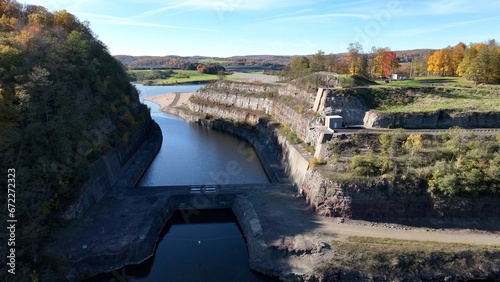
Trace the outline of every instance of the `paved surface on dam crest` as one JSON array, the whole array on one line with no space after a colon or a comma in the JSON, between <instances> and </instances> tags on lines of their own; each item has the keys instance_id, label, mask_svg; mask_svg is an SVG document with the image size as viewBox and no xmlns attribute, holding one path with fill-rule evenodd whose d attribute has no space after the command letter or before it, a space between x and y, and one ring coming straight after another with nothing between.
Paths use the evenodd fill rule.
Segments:
<instances>
[{"instance_id":1,"label":"paved surface on dam crest","mask_svg":"<svg viewBox=\"0 0 500 282\"><path fill-rule=\"evenodd\" d=\"M117 257L140 253L138 257L142 260L149 256L147 249L154 248L160 232L173 211L180 209L193 209L232 208L234 198L239 195L262 194L283 191L293 194L293 184L264 184L210 185L199 185L117 188L112 191L79 220L73 222L65 231L55 245L55 252L63 259L79 264L99 265L103 257L110 256ZM130 250L132 245L139 246L146 250ZM141 240L150 241L143 244ZM140 261L130 261L136 264Z\"/></svg>"}]
</instances>

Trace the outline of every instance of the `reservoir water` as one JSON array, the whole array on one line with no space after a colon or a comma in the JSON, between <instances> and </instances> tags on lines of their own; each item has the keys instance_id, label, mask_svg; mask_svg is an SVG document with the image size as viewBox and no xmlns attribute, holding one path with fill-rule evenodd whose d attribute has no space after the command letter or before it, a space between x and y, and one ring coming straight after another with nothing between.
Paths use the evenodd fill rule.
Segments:
<instances>
[{"instance_id":1,"label":"reservoir water","mask_svg":"<svg viewBox=\"0 0 500 282\"><path fill-rule=\"evenodd\" d=\"M189 217L189 222L178 212L171 218L163 230L154 256L139 265L126 267L111 274L100 276L99 281L109 281L124 276L131 281L258 281L275 281L250 270L248 266L248 253L245 241L240 230L235 217L230 210L209 210ZM233 137L188 123L178 117L160 112L158 105L145 101L150 108L154 119L161 127L163 138L162 148L146 172L138 185L144 186L207 184L269 183L268 178L255 152L247 142ZM203 86L197 85L171 86L149 86L135 85L141 92L141 100L149 96L177 92L193 92Z\"/></svg>"},{"instance_id":2,"label":"reservoir water","mask_svg":"<svg viewBox=\"0 0 500 282\"><path fill-rule=\"evenodd\" d=\"M145 103L150 107L154 120L161 126L163 137L163 143L160 151L144 175L138 186L188 185L193 184L235 184L258 183L269 183L268 178L254 150L247 142L222 133L201 127L195 124L190 124L178 117L160 112L157 104L145 100ZM141 93L141 98L167 93L178 92L193 92L202 86L148 86L136 85Z\"/></svg>"}]
</instances>

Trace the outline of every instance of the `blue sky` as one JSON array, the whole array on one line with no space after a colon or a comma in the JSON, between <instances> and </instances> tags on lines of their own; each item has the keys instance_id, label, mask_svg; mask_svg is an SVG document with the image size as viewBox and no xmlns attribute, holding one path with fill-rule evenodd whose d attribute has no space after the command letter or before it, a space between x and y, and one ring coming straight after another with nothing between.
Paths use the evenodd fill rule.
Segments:
<instances>
[{"instance_id":1,"label":"blue sky","mask_svg":"<svg viewBox=\"0 0 500 282\"><path fill-rule=\"evenodd\" d=\"M91 28L102 42L106 44L113 55L177 55L186 56L199 55L219 57L266 54L277 55L299 55L312 54L320 50L330 53L345 52L349 43L359 41L367 52L373 47L389 47L393 50L428 48L441 48L459 43L482 42L491 39L500 40L500 0L381 0L377 1L367 0L340 1L336 0L143 0L25 0L19 2L45 6L51 11L64 9L74 14L82 21L89 21Z\"/></svg>"}]
</instances>

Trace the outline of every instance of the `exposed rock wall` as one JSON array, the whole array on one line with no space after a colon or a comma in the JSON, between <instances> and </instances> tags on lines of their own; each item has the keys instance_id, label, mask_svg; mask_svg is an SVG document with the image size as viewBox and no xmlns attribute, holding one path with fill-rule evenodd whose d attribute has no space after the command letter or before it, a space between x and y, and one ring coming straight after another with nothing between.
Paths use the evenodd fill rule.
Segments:
<instances>
[{"instance_id":1,"label":"exposed rock wall","mask_svg":"<svg viewBox=\"0 0 500 282\"><path fill-rule=\"evenodd\" d=\"M318 213L326 216L385 221L415 221L427 219L433 222L439 222L446 218L448 223L457 225L467 222L480 223L482 218L500 218L500 210L497 199L456 199L446 201L433 198L425 193L411 193L395 187L389 182L349 184L334 183L317 170L308 170L309 156L275 132L260 128L260 134L267 134L277 146L285 170ZM280 123L289 123L291 128L301 139L306 140L318 135L314 127L315 119L304 116L285 103L286 99L273 99L263 98L262 93L270 89L277 90L280 95L308 96L308 93L292 85L270 88L260 85L224 82L220 88L217 83L208 90L199 91L196 96L202 100L210 101L214 103L192 103L190 110L232 120L251 120L256 125L260 113L250 112L268 106L268 113ZM399 115L379 117L374 111L365 115L364 99L342 90L328 89L325 113L344 115L347 124L360 124L365 117L365 125L386 127L402 121L406 122L405 126L417 128L448 127L456 125L466 127L471 125L478 127L500 126L500 117L495 114L465 114L451 116L445 112L404 116ZM250 91L256 91L252 99ZM234 105L242 106L247 109L238 108Z\"/></svg>"},{"instance_id":2,"label":"exposed rock wall","mask_svg":"<svg viewBox=\"0 0 500 282\"><path fill-rule=\"evenodd\" d=\"M283 124L290 124L290 129L294 131L297 135L297 136L303 140L307 140L306 139L308 135L310 119L299 113L285 104L280 102L276 102L272 104L270 114L279 122Z\"/></svg>"},{"instance_id":3,"label":"exposed rock wall","mask_svg":"<svg viewBox=\"0 0 500 282\"><path fill-rule=\"evenodd\" d=\"M266 98L265 93L268 89L262 85L255 85L235 84L240 86L242 92L234 92L236 87L231 87L231 84L224 83L218 87L209 87L198 92L195 96L199 99L209 101L214 104L220 104L229 107L233 107L242 108L250 110L260 111L268 113L271 102L270 100ZM247 94L247 91L252 91L251 87L255 87L253 94ZM262 94L265 96L254 95L256 94ZM274 93L272 92L266 92L269 93Z\"/></svg>"},{"instance_id":4,"label":"exposed rock wall","mask_svg":"<svg viewBox=\"0 0 500 282\"><path fill-rule=\"evenodd\" d=\"M277 144L282 152L282 162L286 169L287 173L292 180L294 184L298 187L303 183L305 176L309 166L309 161L308 157L303 154L295 145L291 144L285 137L279 136L277 140Z\"/></svg>"},{"instance_id":5,"label":"exposed rock wall","mask_svg":"<svg viewBox=\"0 0 500 282\"><path fill-rule=\"evenodd\" d=\"M281 96L288 96L297 98L303 100L314 101L317 92L317 88L310 87L310 89L306 89L296 86L298 85L292 84L286 84L278 88L278 94Z\"/></svg>"},{"instance_id":6,"label":"exposed rock wall","mask_svg":"<svg viewBox=\"0 0 500 282\"><path fill-rule=\"evenodd\" d=\"M240 94L254 94L258 93L260 94L269 93L267 94L276 93L274 94L281 93L282 85L278 84L254 83L249 83L239 82L227 80L223 80L207 86L201 91L206 92L212 92L218 93L222 91L223 93Z\"/></svg>"},{"instance_id":7,"label":"exposed rock wall","mask_svg":"<svg viewBox=\"0 0 500 282\"><path fill-rule=\"evenodd\" d=\"M364 118L364 123L365 127L398 127L424 129L435 128L448 128L456 126L464 128L496 128L500 127L500 113L493 112L489 113L480 113L476 112L462 113L455 113L451 111L443 110L429 113L380 113L373 111L367 112Z\"/></svg>"},{"instance_id":8,"label":"exposed rock wall","mask_svg":"<svg viewBox=\"0 0 500 282\"><path fill-rule=\"evenodd\" d=\"M271 250L262 239L261 235L263 231L259 218L254 209L251 202L247 200L245 196L244 195L235 197L232 209L241 227L246 240L249 254L249 264L250 268L268 276L279 276L279 267L275 266L272 260Z\"/></svg>"},{"instance_id":9,"label":"exposed rock wall","mask_svg":"<svg viewBox=\"0 0 500 282\"><path fill-rule=\"evenodd\" d=\"M301 187L301 191L305 195L307 200L319 214L326 216L350 218L364 220L382 221L386 222L423 223L434 225L477 226L500 218L500 207L498 203L498 198L487 197L469 198L433 198L429 194L403 191L388 182L349 184L338 184L327 178L318 170L309 170Z\"/></svg>"},{"instance_id":10,"label":"exposed rock wall","mask_svg":"<svg viewBox=\"0 0 500 282\"><path fill-rule=\"evenodd\" d=\"M343 117L344 122L346 126L353 125L362 125L367 109L363 101L358 97L348 94L344 91L337 90L333 89L329 89L328 92L324 111L324 115L328 116L331 115L339 115Z\"/></svg>"},{"instance_id":11,"label":"exposed rock wall","mask_svg":"<svg viewBox=\"0 0 500 282\"><path fill-rule=\"evenodd\" d=\"M259 111L260 114L265 113L272 115L277 121L283 124L290 124L291 129L304 141L307 137L311 118L304 115L298 112L285 103L275 99L269 99L277 93L288 96L300 96L294 92L300 92L300 90L293 86L240 83L227 81L220 81L196 92L194 96L195 100L188 105L189 109L200 114L206 114L226 119L241 121L251 121L256 122L254 113L248 111ZM310 95L306 93L301 95Z\"/></svg>"},{"instance_id":12,"label":"exposed rock wall","mask_svg":"<svg viewBox=\"0 0 500 282\"><path fill-rule=\"evenodd\" d=\"M190 103L188 106L190 110L199 114L203 114L207 117L213 117L236 121L243 121L247 122L251 124L255 124L258 120L260 114L250 112L246 110L238 108L223 106L217 106L208 104Z\"/></svg>"},{"instance_id":13,"label":"exposed rock wall","mask_svg":"<svg viewBox=\"0 0 500 282\"><path fill-rule=\"evenodd\" d=\"M94 204L100 201L111 189L118 180L123 187L135 186L135 185L156 155L161 146L162 140L161 130L155 122L149 121L134 132L127 143L111 150L90 165L89 171L90 179L83 185L79 198L67 209L60 215L65 219L71 219L78 218ZM134 167L128 174L124 175L125 171L130 167Z\"/></svg>"}]
</instances>

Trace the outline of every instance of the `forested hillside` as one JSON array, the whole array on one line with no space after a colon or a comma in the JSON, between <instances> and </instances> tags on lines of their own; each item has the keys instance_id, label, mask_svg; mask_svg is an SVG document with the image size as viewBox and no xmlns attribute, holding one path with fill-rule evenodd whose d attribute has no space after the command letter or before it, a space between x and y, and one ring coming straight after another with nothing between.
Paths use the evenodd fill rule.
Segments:
<instances>
[{"instance_id":1,"label":"forested hillside","mask_svg":"<svg viewBox=\"0 0 500 282\"><path fill-rule=\"evenodd\" d=\"M0 164L5 183L7 183L7 172L15 171L15 217L18 221L16 233L16 259L22 267L17 266L15 279L2 281L26 281L39 278L43 281L50 281L51 268L42 251L52 230L62 223L57 215L80 193L79 186L88 179L87 170L89 164L112 148L124 142L135 128L150 119L149 110L139 102L137 90L130 84L123 66L109 54L106 47L94 37L87 24L81 22L73 15L65 11L50 13L44 7L30 5L24 6L14 0L0 0ZM6 201L2 201L2 216L6 215ZM7 245L3 243L0 249L4 258ZM7 237L7 230L2 228L2 239Z\"/></svg>"}]
</instances>

